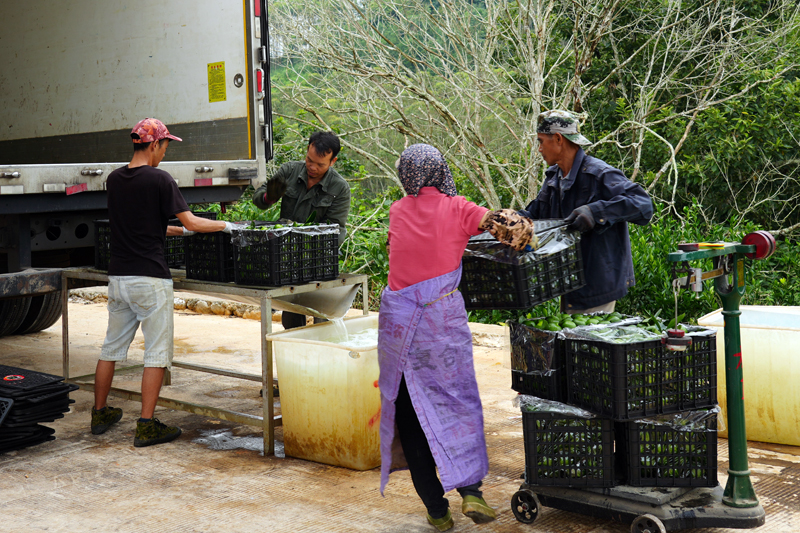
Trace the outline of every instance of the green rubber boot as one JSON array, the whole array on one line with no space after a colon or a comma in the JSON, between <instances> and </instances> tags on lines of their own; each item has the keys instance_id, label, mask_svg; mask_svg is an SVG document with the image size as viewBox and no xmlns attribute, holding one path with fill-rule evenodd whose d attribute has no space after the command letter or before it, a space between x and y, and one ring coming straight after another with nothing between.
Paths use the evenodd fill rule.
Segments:
<instances>
[{"instance_id":1,"label":"green rubber boot","mask_svg":"<svg viewBox=\"0 0 800 533\"><path fill-rule=\"evenodd\" d=\"M454 527L454 521L451 514L450 510L448 509L447 513L444 517L436 519L432 518L428 513L427 518L428 522L432 525L439 531L446 531Z\"/></svg>"},{"instance_id":2,"label":"green rubber boot","mask_svg":"<svg viewBox=\"0 0 800 533\"><path fill-rule=\"evenodd\" d=\"M490 522L496 519L497 515L495 510L489 506L483 498L471 495L463 497L462 508L462 512L477 524L482 524Z\"/></svg>"}]
</instances>

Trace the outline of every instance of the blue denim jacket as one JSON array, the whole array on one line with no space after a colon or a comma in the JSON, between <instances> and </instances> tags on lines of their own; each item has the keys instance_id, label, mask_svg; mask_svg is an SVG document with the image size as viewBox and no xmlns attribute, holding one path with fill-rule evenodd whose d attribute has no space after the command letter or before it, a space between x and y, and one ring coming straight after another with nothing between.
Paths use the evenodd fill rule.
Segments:
<instances>
[{"instance_id":1,"label":"blue denim jacket","mask_svg":"<svg viewBox=\"0 0 800 533\"><path fill-rule=\"evenodd\" d=\"M587 155L579 148L569 175L564 177L556 165L547 169L546 178L536 199L519 213L534 219L564 219L576 208L583 205L589 205L596 223L595 227L582 235L581 247L586 283L583 288L561 296L565 309L586 309L617 300L625 295L635 281L627 222L646 226L653 214L653 203L646 191L639 185L628 180L622 172L599 159Z\"/></svg>"}]
</instances>

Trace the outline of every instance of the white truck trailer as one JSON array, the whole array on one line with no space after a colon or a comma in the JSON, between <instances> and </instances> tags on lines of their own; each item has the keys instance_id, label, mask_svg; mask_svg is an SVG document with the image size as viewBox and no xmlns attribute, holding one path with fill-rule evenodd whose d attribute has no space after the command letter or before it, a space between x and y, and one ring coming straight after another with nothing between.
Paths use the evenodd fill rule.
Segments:
<instances>
[{"instance_id":1,"label":"white truck trailer","mask_svg":"<svg viewBox=\"0 0 800 533\"><path fill-rule=\"evenodd\" d=\"M56 322L61 315L60 268L94 264L94 220L107 218L106 179L111 171L127 163L132 155L131 127L143 117L157 117L184 141L172 144L160 167L174 176L188 204L237 201L246 187L264 179L266 163L272 156L271 104L269 82L269 42L266 0L140 0L136 2L114 2L106 0L74 0L59 3L43 0L1 1L0 18L5 24L0 36L0 336L40 331Z\"/></svg>"}]
</instances>

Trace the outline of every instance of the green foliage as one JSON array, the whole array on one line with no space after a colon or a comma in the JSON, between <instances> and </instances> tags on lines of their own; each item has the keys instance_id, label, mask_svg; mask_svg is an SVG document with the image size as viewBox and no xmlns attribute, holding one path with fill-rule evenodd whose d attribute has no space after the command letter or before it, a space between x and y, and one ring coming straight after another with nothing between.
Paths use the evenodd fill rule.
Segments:
<instances>
[{"instance_id":1,"label":"green foliage","mask_svg":"<svg viewBox=\"0 0 800 533\"><path fill-rule=\"evenodd\" d=\"M217 213L218 220L222 220L234 222L239 221L276 221L279 217L280 204L275 204L266 210L262 210L253 204L252 197L254 191L252 187L248 187L243 194L240 200L230 205L226 205L224 214L222 211L222 206L218 204L209 204L199 210Z\"/></svg>"},{"instance_id":2,"label":"green foliage","mask_svg":"<svg viewBox=\"0 0 800 533\"><path fill-rule=\"evenodd\" d=\"M348 238L342 248L340 268L341 272L365 273L369 274L369 308L378 311L380 304L380 294L388 284L389 261L387 245L389 207L394 200L401 197L400 191L396 188L380 198L372 195L357 182L351 185L351 209L348 219L349 231Z\"/></svg>"},{"instance_id":3,"label":"green foliage","mask_svg":"<svg viewBox=\"0 0 800 533\"><path fill-rule=\"evenodd\" d=\"M629 229L636 282L625 297L618 301L616 309L624 314L659 317L668 321L674 318L675 311L675 296L671 283L673 278L672 263L667 260L667 255L677 250L677 245L682 242L708 242L722 240L740 240L743 235L732 237L720 226L709 227L698 218L699 207L696 203L684 211L685 220L682 222L670 216L663 206L658 210L650 224L646 226L629 225ZM678 296L678 314L685 314L686 319L695 320L701 316L719 307L711 281L706 281L705 290L696 296L688 291L679 291ZM692 268L701 268L705 271L712 269L711 260L692 263Z\"/></svg>"}]
</instances>

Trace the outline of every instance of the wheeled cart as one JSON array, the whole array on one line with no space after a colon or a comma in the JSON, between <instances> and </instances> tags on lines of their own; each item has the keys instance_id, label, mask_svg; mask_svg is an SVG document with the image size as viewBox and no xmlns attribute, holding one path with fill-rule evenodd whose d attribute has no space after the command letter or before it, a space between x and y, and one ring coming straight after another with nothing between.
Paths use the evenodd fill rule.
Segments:
<instances>
[{"instance_id":1,"label":"wheeled cart","mask_svg":"<svg viewBox=\"0 0 800 533\"><path fill-rule=\"evenodd\" d=\"M630 523L632 533L661 533L693 528L714 527L747 529L759 527L765 523L765 514L762 507L735 508L722 503L723 489L718 485L713 488L642 488L623 485L611 488L585 489L558 487L536 486L523 483L513 496L511 502L512 510L518 521L525 523L533 523L539 514L542 506L569 511L604 519Z\"/></svg>"}]
</instances>

